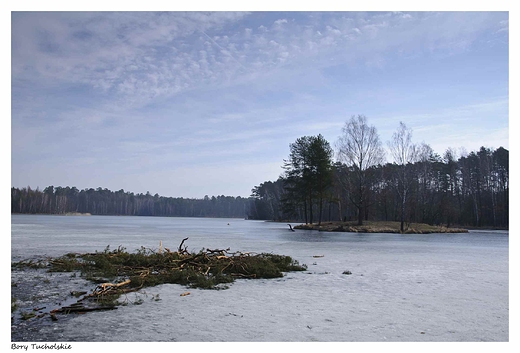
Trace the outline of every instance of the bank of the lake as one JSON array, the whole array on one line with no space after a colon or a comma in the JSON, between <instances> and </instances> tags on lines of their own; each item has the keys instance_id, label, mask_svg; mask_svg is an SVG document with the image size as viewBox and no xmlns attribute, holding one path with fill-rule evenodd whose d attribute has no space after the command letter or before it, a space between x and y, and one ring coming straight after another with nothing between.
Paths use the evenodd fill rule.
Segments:
<instances>
[{"instance_id":1,"label":"bank of the lake","mask_svg":"<svg viewBox=\"0 0 520 353\"><path fill-rule=\"evenodd\" d=\"M323 222L320 224L303 224L295 226L294 229L313 230L331 232L343 232L366 233L401 233L400 228L400 222L382 221L367 221L360 225L355 222ZM456 228L441 226L434 226L422 223L411 223L405 225L404 234L421 234L444 233L467 233L469 230L462 228Z\"/></svg>"}]
</instances>

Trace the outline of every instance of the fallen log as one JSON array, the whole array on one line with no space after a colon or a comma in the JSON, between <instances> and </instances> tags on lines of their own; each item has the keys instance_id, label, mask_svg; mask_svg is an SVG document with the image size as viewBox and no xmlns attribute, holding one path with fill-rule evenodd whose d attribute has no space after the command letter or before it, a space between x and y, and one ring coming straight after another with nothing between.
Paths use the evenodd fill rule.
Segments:
<instances>
[{"instance_id":1,"label":"fallen log","mask_svg":"<svg viewBox=\"0 0 520 353\"><path fill-rule=\"evenodd\" d=\"M71 306L63 307L57 310L56 312L65 313L63 314L74 313L80 313L96 311L112 310L117 309L117 306L110 306L107 305L103 306L88 307L80 306Z\"/></svg>"}]
</instances>

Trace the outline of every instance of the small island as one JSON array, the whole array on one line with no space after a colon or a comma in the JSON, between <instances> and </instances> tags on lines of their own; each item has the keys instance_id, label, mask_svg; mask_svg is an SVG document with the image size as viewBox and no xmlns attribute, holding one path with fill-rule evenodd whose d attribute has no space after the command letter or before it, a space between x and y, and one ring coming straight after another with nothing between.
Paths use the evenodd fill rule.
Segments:
<instances>
[{"instance_id":1,"label":"small island","mask_svg":"<svg viewBox=\"0 0 520 353\"><path fill-rule=\"evenodd\" d=\"M367 233L401 233L400 228L400 222L384 221L365 221L362 225L358 225L357 222L323 222L320 224L303 224L294 226L294 229L313 230L329 232L344 232ZM443 233L468 233L467 229L442 226L435 226L422 223L410 223L405 225L405 229L403 234L420 234Z\"/></svg>"}]
</instances>

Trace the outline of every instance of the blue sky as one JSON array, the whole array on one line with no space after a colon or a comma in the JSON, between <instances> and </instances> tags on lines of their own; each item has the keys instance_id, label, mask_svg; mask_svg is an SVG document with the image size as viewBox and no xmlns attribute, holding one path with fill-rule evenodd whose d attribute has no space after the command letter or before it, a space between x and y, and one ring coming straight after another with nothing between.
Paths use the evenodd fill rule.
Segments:
<instances>
[{"instance_id":1,"label":"blue sky","mask_svg":"<svg viewBox=\"0 0 520 353\"><path fill-rule=\"evenodd\" d=\"M509 12L309 12L196 12L12 12L11 20L11 187L75 186L79 189L98 187L168 196L201 198L205 195L249 196L252 188L267 180L276 180L282 172L283 159L289 156L289 144L301 136L322 134L333 146L341 133L341 128L352 115L363 114L376 129L385 145L402 120L412 130L414 143L428 143L441 156L447 148L470 152L484 147L509 149Z\"/></svg>"}]
</instances>

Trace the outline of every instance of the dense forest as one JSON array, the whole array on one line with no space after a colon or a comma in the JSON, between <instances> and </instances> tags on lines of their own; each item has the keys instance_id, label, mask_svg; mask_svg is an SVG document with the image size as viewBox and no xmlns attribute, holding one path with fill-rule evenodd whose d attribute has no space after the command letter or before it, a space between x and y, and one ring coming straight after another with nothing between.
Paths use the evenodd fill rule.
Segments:
<instances>
[{"instance_id":1,"label":"dense forest","mask_svg":"<svg viewBox=\"0 0 520 353\"><path fill-rule=\"evenodd\" d=\"M100 187L96 189L90 188L79 191L76 187L59 187L49 186L42 191L28 187L20 189L12 187L11 192L12 204L11 209L12 213L49 214L88 213L95 215L116 215L149 216L200 217L214 217L245 218L250 201L248 198L224 196L205 197L201 199L166 197L156 194L152 196L149 192L136 194L130 192L126 192L122 189L114 192Z\"/></svg>"},{"instance_id":2,"label":"dense forest","mask_svg":"<svg viewBox=\"0 0 520 353\"><path fill-rule=\"evenodd\" d=\"M445 159L437 155L430 159L413 165L413 171L417 174L410 191L410 201L407 209L409 222L418 222L432 224L459 225L481 227L507 227L509 222L508 171L507 165L508 151L502 148L493 151L482 147L481 150L460 158L456 161ZM361 213L364 220L400 220L400 204L394 185L395 165L389 163L384 165L371 168L370 172L371 178L366 204ZM275 181L267 181L252 189L255 198L250 207L250 219L270 219L274 220L289 219L305 221L303 210L288 210L284 202L286 179L282 177ZM323 215L323 221L357 220L358 211L349 197L349 191L343 188L339 181L343 176L353 173L344 164L336 163L332 167L334 183L326 197Z\"/></svg>"},{"instance_id":3,"label":"dense forest","mask_svg":"<svg viewBox=\"0 0 520 353\"><path fill-rule=\"evenodd\" d=\"M449 147L442 156L436 154L426 143L416 144L412 142L412 132L402 122L387 145L394 160L391 164L385 161L385 151L374 127L368 125L365 116L352 117L345 125L342 135L336 144L337 161L333 162L334 151L321 135L301 137L290 145L290 155L284 165L285 173L275 181L267 181L252 189L253 202L250 206L249 217L254 219L295 220L307 223L319 223L323 221L356 221L359 225L368 220L401 221L401 230L405 223L420 222L434 225L508 228L509 221L509 151L501 147L495 150L483 147L479 150L457 156L455 151Z\"/></svg>"},{"instance_id":4,"label":"dense forest","mask_svg":"<svg viewBox=\"0 0 520 353\"><path fill-rule=\"evenodd\" d=\"M426 143L414 144L411 139L412 133L402 122L387 145L394 162L386 162L386 154L375 128L368 125L365 116L353 116L345 125L334 150L322 136L303 136L290 145L289 159L283 161L282 167L285 172L275 181L266 181L253 188L250 197L215 196L196 199L170 197L110 190L101 188L79 190L74 187L47 187L43 190L27 188L11 188L11 213L48 214L89 213L93 215L171 216L182 217L222 217L314 223L325 221L356 221L359 225L366 221L401 221L401 229L407 223L421 222L434 225L508 228L509 221L509 151L501 147L495 150L483 146L477 151L457 154L449 147L442 156L435 153Z\"/></svg>"}]
</instances>

